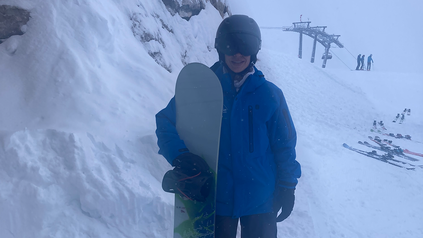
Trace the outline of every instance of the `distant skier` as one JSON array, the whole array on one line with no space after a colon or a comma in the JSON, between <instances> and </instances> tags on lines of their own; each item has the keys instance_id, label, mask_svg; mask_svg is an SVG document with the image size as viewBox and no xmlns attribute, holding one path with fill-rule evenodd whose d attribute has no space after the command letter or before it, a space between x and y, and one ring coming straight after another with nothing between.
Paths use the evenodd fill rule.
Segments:
<instances>
[{"instance_id":1,"label":"distant skier","mask_svg":"<svg viewBox=\"0 0 423 238\"><path fill-rule=\"evenodd\" d=\"M376 120L374 120L373 125L373 129L377 129L377 124Z\"/></svg>"},{"instance_id":2,"label":"distant skier","mask_svg":"<svg viewBox=\"0 0 423 238\"><path fill-rule=\"evenodd\" d=\"M364 69L364 65L365 55L362 55L361 60L360 59L361 65L360 70L364 70L363 67Z\"/></svg>"},{"instance_id":3,"label":"distant skier","mask_svg":"<svg viewBox=\"0 0 423 238\"><path fill-rule=\"evenodd\" d=\"M403 116L407 111L407 108L406 107L402 113Z\"/></svg>"},{"instance_id":4,"label":"distant skier","mask_svg":"<svg viewBox=\"0 0 423 238\"><path fill-rule=\"evenodd\" d=\"M408 109L407 114L407 115L411 115L411 109Z\"/></svg>"},{"instance_id":5,"label":"distant skier","mask_svg":"<svg viewBox=\"0 0 423 238\"><path fill-rule=\"evenodd\" d=\"M373 62L372 55L371 53L369 57L368 55L367 62L367 71L370 71L371 69L371 65Z\"/></svg>"},{"instance_id":6,"label":"distant skier","mask_svg":"<svg viewBox=\"0 0 423 238\"><path fill-rule=\"evenodd\" d=\"M357 65L356 70L359 70L361 65L361 55L360 53L357 57Z\"/></svg>"}]
</instances>

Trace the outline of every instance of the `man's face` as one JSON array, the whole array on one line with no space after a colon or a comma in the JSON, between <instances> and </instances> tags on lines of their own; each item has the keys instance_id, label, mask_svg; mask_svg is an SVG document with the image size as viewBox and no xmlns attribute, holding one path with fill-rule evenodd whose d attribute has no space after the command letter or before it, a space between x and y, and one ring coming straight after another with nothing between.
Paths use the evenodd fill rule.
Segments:
<instances>
[{"instance_id":1,"label":"man's face","mask_svg":"<svg viewBox=\"0 0 423 238\"><path fill-rule=\"evenodd\" d=\"M236 54L232 56L226 55L225 56L225 62L232 71L236 73L242 72L244 70L249 66L250 62L251 56L246 56L242 55L239 53Z\"/></svg>"}]
</instances>

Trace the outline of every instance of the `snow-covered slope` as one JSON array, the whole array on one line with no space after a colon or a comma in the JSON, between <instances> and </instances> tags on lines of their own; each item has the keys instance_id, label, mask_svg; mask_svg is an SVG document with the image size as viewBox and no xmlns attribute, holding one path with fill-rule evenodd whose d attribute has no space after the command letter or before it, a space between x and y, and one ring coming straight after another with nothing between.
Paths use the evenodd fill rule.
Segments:
<instances>
[{"instance_id":1,"label":"snow-covered slope","mask_svg":"<svg viewBox=\"0 0 423 238\"><path fill-rule=\"evenodd\" d=\"M186 21L169 13L161 1L75 0L48 2L40 0L3 0L4 4L12 4L30 10L32 18L24 35L11 37L0 46L0 182L0 237L172 237L173 221L173 196L161 191L161 177L171 167L157 152L154 116L172 97L176 76L185 63L197 61L210 65L218 58L213 46L214 34L222 17L209 3L200 14ZM298 133L298 159L303 167L303 175L298 186L296 206L291 217L279 225L279 237L419 237L423 235L422 170L409 171L365 157L343 148L342 142L363 149L356 141L368 138L373 120L384 120L388 131L412 135L413 141L393 140L397 144L414 151L423 153L423 145L414 141L423 141L422 75L409 73L361 72L338 69L322 69L283 51L277 40L284 38L284 33L263 31L263 48L259 55L258 68L262 70L267 78L282 88L287 99ZM401 126L389 121L405 108L412 108L412 113ZM296 40L286 40L286 48L297 48Z\"/></svg>"},{"instance_id":2,"label":"snow-covered slope","mask_svg":"<svg viewBox=\"0 0 423 238\"><path fill-rule=\"evenodd\" d=\"M367 136L371 135L393 140L394 143L410 150L423 152L423 144L412 141L399 140L379 134L370 133L373 120L384 121L389 132L408 134L412 136L414 140L423 142L422 112L421 108L423 83L421 74L389 73L374 71L366 72L358 71L321 69L319 65L312 66L309 62L281 54L277 46L278 33L264 31L264 45L258 65L265 73L267 79L273 81L284 90L298 133L298 158L303 168L303 176L297 189L296 211L291 218L278 227L282 232L281 237L418 237L422 235L423 227L420 223L423 207L420 203L423 196L419 191L423 188L422 170L407 171L355 153L342 147L343 142L360 149L371 151L369 148L359 145L357 141L368 141ZM403 112L404 108L412 108L412 115L406 117L406 121L401 125L391 122L397 113ZM419 159L418 166L423 164L423 158Z\"/></svg>"}]
</instances>

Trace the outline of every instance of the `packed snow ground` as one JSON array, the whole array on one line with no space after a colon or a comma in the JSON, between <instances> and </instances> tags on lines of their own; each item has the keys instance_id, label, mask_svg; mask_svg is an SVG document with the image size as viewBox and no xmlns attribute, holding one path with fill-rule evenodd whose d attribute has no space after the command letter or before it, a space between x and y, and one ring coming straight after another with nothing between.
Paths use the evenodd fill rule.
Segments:
<instances>
[{"instance_id":1,"label":"packed snow ground","mask_svg":"<svg viewBox=\"0 0 423 238\"><path fill-rule=\"evenodd\" d=\"M210 65L218 59L213 44L214 35L221 18L217 11L208 3L204 11L187 22L176 15L172 17L160 1L143 1L131 0L124 3L108 0L51 2L22 0L5 0L3 4L12 4L31 10L31 18L25 35L12 37L0 45L0 186L0 238L46 237L173 237L173 196L162 191L161 178L171 167L157 152L154 116L172 97L177 74L184 63L197 61ZM412 135L412 141L392 139L394 143L413 151L423 153L423 137L423 74L380 71L352 71L347 68L326 69L320 69L321 61L313 65L307 60L300 60L283 48L297 48L297 39L285 42L282 48L279 40L287 33L263 30L263 46L257 65L269 80L281 87L285 94L298 132L298 159L304 171L297 188L295 209L291 217L279 225L279 237L369 237L398 237L415 238L423 236L423 178L423 170L410 171L374 160L342 148L342 142L366 150L356 142L365 141L369 135L385 137L370 132L373 120L383 120L389 132ZM405 108L411 108L411 114L401 126L390 121ZM149 52L160 52L162 56L159 62L171 69L170 73L149 56ZM150 42L142 42L141 37L145 32L155 37Z\"/></svg>"}]
</instances>

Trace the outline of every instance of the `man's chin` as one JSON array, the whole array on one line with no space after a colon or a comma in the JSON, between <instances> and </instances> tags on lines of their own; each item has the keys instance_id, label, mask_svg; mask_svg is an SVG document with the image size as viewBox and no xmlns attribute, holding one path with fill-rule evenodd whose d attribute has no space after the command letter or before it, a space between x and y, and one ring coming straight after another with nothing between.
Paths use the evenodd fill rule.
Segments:
<instances>
[{"instance_id":1,"label":"man's chin","mask_svg":"<svg viewBox=\"0 0 423 238\"><path fill-rule=\"evenodd\" d=\"M242 72L246 67L244 64L232 64L230 68L232 68L230 69L236 73Z\"/></svg>"}]
</instances>

